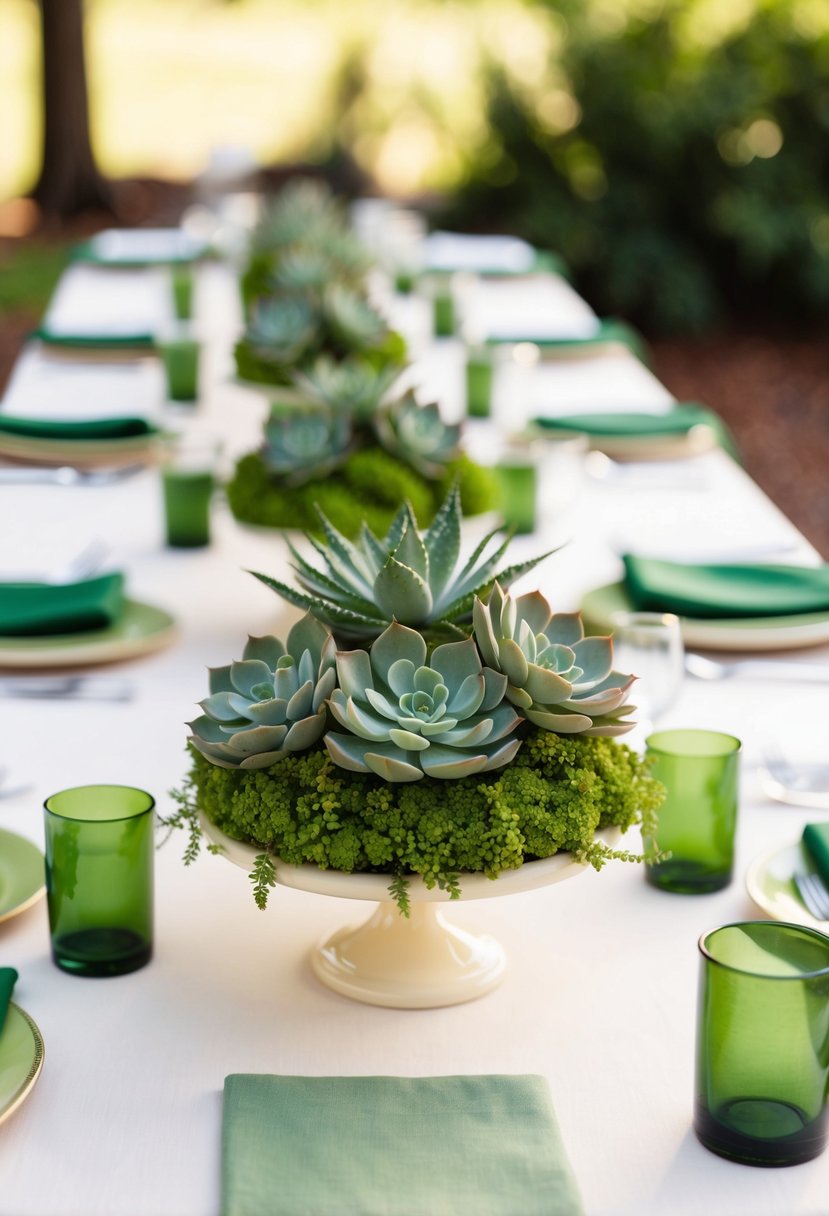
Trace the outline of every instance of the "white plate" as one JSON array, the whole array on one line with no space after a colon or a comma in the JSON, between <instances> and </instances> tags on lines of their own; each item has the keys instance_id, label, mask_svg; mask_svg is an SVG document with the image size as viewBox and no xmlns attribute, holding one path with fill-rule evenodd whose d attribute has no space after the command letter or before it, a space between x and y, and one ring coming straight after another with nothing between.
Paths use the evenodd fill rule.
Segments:
<instances>
[{"instance_id":1,"label":"white plate","mask_svg":"<svg viewBox=\"0 0 829 1216\"><path fill-rule=\"evenodd\" d=\"M779 847L755 860L748 869L745 880L747 892L754 903L775 920L801 924L827 933L829 922L817 920L808 911L802 902L794 886L793 877L796 872L802 873L815 870L800 841Z\"/></svg>"},{"instance_id":2,"label":"white plate","mask_svg":"<svg viewBox=\"0 0 829 1216\"><path fill-rule=\"evenodd\" d=\"M721 619L680 618L683 640L688 647L737 652L788 650L804 648L829 642L829 611L772 617ZM622 582L595 588L584 596L580 610L592 630L612 630L616 613L633 611L633 607Z\"/></svg>"}]
</instances>

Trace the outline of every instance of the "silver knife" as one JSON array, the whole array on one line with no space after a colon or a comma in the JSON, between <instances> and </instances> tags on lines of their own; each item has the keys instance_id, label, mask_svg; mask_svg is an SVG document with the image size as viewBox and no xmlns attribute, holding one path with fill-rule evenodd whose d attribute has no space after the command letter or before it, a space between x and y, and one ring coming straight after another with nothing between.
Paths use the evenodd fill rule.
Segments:
<instances>
[{"instance_id":1,"label":"silver knife","mask_svg":"<svg viewBox=\"0 0 829 1216\"><path fill-rule=\"evenodd\" d=\"M124 702L132 699L135 692L134 684L129 680L106 676L0 676L0 697L11 698L28 698L50 700L95 700Z\"/></svg>"}]
</instances>

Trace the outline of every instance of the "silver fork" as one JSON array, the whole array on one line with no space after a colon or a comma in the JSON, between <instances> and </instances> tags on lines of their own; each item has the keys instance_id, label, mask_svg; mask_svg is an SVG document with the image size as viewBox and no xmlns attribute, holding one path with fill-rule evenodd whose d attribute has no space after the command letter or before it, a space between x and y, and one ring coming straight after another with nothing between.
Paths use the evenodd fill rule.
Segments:
<instances>
[{"instance_id":1,"label":"silver fork","mask_svg":"<svg viewBox=\"0 0 829 1216\"><path fill-rule=\"evenodd\" d=\"M806 908L815 919L829 922L829 889L819 875L813 872L795 873L794 880L798 892Z\"/></svg>"},{"instance_id":2,"label":"silver fork","mask_svg":"<svg viewBox=\"0 0 829 1216\"><path fill-rule=\"evenodd\" d=\"M84 469L71 466L48 467L34 466L0 466L0 485L51 484L65 486L108 486L128 479L145 469L143 463L112 468L94 468Z\"/></svg>"}]
</instances>

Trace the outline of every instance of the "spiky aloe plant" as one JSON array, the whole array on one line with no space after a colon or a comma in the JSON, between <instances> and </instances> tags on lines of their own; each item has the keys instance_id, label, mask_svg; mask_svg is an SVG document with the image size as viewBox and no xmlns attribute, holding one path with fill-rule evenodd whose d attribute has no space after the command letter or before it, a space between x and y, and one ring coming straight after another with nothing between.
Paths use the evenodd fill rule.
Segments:
<instances>
[{"instance_id":1,"label":"spiky aloe plant","mask_svg":"<svg viewBox=\"0 0 829 1216\"><path fill-rule=\"evenodd\" d=\"M544 596L537 591L514 599L496 582L486 603L476 596L473 608L474 635L485 662L508 678L506 697L519 708L525 718L541 728L563 734L614 737L628 732L635 724L627 719L635 707L626 702L635 677L612 671L613 654L611 637L585 637L579 614L554 614Z\"/></svg>"},{"instance_id":2,"label":"spiky aloe plant","mask_svg":"<svg viewBox=\"0 0 829 1216\"><path fill-rule=\"evenodd\" d=\"M251 638L245 648L242 660L210 671L210 695L200 703L205 713L190 723L192 745L213 764L226 768L256 769L268 767L286 753L307 749L322 736L327 720L326 702L336 685L335 644L329 630L308 614L291 628L285 644L275 637Z\"/></svg>"},{"instance_id":3,"label":"spiky aloe plant","mask_svg":"<svg viewBox=\"0 0 829 1216\"><path fill-rule=\"evenodd\" d=\"M521 740L510 737L522 719L505 700L506 677L482 666L477 647L471 638L438 646L427 660L427 644L421 634L394 622L375 640L370 649L337 652L338 687L330 694L330 712L346 733L328 732L324 738L328 751L336 765L358 772L373 772L389 782L411 782L426 776L444 779L455 779L500 768L514 758Z\"/></svg>"},{"instance_id":4,"label":"spiky aloe plant","mask_svg":"<svg viewBox=\"0 0 829 1216\"><path fill-rule=\"evenodd\" d=\"M398 456L427 478L438 479L445 471L447 464L459 455L460 426L443 423L437 404L419 405L413 393L409 392L378 414L375 423L377 436L383 446L393 455Z\"/></svg>"},{"instance_id":5,"label":"spiky aloe plant","mask_svg":"<svg viewBox=\"0 0 829 1216\"><path fill-rule=\"evenodd\" d=\"M469 633L474 597L484 594L496 577L506 586L539 563L548 553L497 571L510 537L494 542L498 529L483 538L466 562L458 568L461 543L461 510L459 490L453 487L428 529L421 532L409 504L402 506L385 537L379 538L364 524L355 543L341 535L320 511L325 543L307 537L322 560L321 569L314 566L290 546L292 565L302 591L258 572L254 575L290 602L309 611L343 638L367 639L377 637L394 621L431 632L464 636Z\"/></svg>"},{"instance_id":6,"label":"spiky aloe plant","mask_svg":"<svg viewBox=\"0 0 829 1216\"><path fill-rule=\"evenodd\" d=\"M269 470L282 478L287 485L299 486L310 480L322 477L336 468L345 460L350 451L351 429L349 415L313 405L281 406L276 404L271 407L271 412L265 427L265 439L262 450L262 459Z\"/></svg>"}]
</instances>

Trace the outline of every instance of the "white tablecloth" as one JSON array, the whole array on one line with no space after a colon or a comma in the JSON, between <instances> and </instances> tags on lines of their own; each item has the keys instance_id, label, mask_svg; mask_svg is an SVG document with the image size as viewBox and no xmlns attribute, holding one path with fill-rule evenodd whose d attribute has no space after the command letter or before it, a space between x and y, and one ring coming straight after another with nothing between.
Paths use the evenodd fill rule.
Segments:
<instances>
[{"instance_id":1,"label":"white tablecloth","mask_svg":"<svg viewBox=\"0 0 829 1216\"><path fill-rule=\"evenodd\" d=\"M475 1003L430 1011L394 1011L353 1003L322 987L311 975L307 954L322 936L369 913L365 905L277 888L265 913L256 910L245 873L207 854L188 870L181 863L182 839L175 838L157 853L156 957L144 970L118 979L87 980L59 972L50 960L45 904L0 926L0 960L21 972L16 998L40 1025L46 1044L45 1071L29 1099L0 1130L0 1216L207 1216L218 1211L221 1088L227 1073L343 1074L540 1073L548 1079L564 1139L590 1216L824 1216L829 1209L829 1156L795 1169L766 1171L728 1163L703 1150L691 1131L698 935L719 923L757 915L738 878L725 892L701 897L671 896L646 886L641 868L619 863L545 890L451 908L457 924L484 927L506 946L511 968L500 989ZM204 668L238 656L246 633L283 632L296 613L243 571L284 569L284 541L242 529L219 507L213 547L193 552L164 550L158 474L150 471L113 488L0 488L4 534L20 545L62 537L75 548L93 535L109 539L128 572L131 593L170 608L180 623L180 639L170 650L124 668L139 690L131 705L0 701L0 755L15 777L36 782L32 794L0 803L1 825L42 843L42 800L57 789L90 782L132 783L153 792L163 813L186 768L184 723L206 690ZM762 536L798 544L805 560L815 556L779 512L722 452L697 459L689 489L679 466L673 482L587 483L572 543L532 576L560 609L576 607L582 592L619 572L614 543L619 534L699 549L704 537L724 545ZM771 804L761 794L756 767L761 738L811 730L818 748L827 722L826 688L734 680L713 686L688 681L667 723L728 730L744 740L737 875L761 852L796 839L810 813ZM229 384L228 344L236 323L234 296L221 268L209 268L199 283L199 312L215 341L202 415L239 453L255 445L265 398ZM544 543L543 536L520 541L522 551Z\"/></svg>"}]
</instances>

